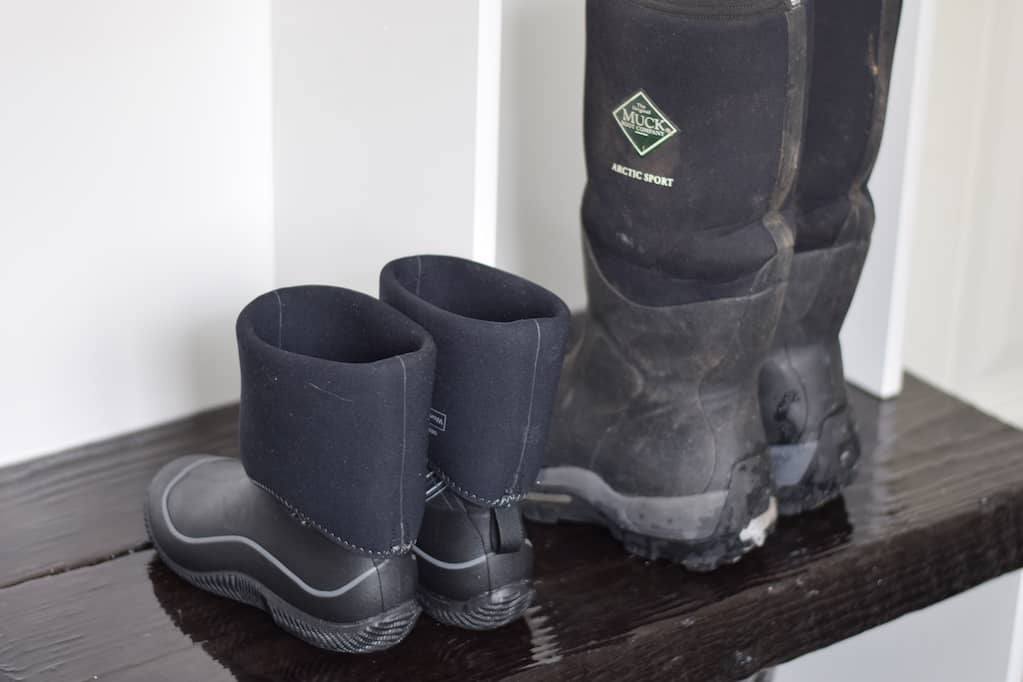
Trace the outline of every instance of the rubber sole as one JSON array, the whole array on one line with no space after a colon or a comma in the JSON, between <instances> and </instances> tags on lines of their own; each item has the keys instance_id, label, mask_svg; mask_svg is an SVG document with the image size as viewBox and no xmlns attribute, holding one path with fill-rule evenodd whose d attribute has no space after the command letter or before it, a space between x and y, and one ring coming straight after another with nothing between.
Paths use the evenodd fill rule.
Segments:
<instances>
[{"instance_id":1,"label":"rubber sole","mask_svg":"<svg viewBox=\"0 0 1023 682\"><path fill-rule=\"evenodd\" d=\"M776 494L779 506L779 513L783 516L795 516L815 510L839 498L842 494L843 490L855 481L857 473L856 465L859 459L858 449L849 448L837 453L824 454L816 451L810 462L806 473L800 481L791 485L776 485ZM821 475L821 462L826 459L835 460L826 467L834 472L830 475ZM817 443L803 444L816 447ZM775 448L771 448L773 459Z\"/></svg>"},{"instance_id":2,"label":"rubber sole","mask_svg":"<svg viewBox=\"0 0 1023 682\"><path fill-rule=\"evenodd\" d=\"M260 583L247 575L231 571L195 572L185 569L169 558L154 540L153 545L163 563L175 574L196 588L266 611L278 626L290 634L316 647L337 653L370 653L390 648L402 641L413 628L422 609L414 599L373 617L352 623L338 623L322 620L290 605ZM146 519L147 533L152 541L147 510Z\"/></svg>"},{"instance_id":3,"label":"rubber sole","mask_svg":"<svg viewBox=\"0 0 1023 682\"><path fill-rule=\"evenodd\" d=\"M845 409L835 413L823 422L818 430L818 440L790 445L777 445L768 447L781 516L792 516L812 511L840 497L844 488L855 480L857 465L861 455L861 447L849 410Z\"/></svg>"},{"instance_id":4,"label":"rubber sole","mask_svg":"<svg viewBox=\"0 0 1023 682\"><path fill-rule=\"evenodd\" d=\"M573 522L602 525L623 545L627 552L651 560L663 559L680 564L693 572L710 572L723 565L737 562L747 553L764 544L766 538L773 529L778 516L776 499L767 497L765 508L757 509L756 513L736 523L738 531L721 533L694 540L661 537L625 528L614 520L616 515L609 513L570 490L564 488L558 489L542 485L527 496L523 510L527 519L543 523ZM717 511L717 518L723 518L731 513L727 506Z\"/></svg>"},{"instance_id":5,"label":"rubber sole","mask_svg":"<svg viewBox=\"0 0 1023 682\"><path fill-rule=\"evenodd\" d=\"M519 619L532 603L535 593L529 580L507 585L464 601L451 600L420 588L417 595L424 611L433 619L443 624L466 629L482 631L495 629L511 623Z\"/></svg>"}]
</instances>

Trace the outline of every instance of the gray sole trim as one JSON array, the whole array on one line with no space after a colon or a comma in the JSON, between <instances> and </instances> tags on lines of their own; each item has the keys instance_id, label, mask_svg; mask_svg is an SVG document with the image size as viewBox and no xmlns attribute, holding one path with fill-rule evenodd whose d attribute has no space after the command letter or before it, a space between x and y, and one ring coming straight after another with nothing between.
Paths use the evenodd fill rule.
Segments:
<instances>
[{"instance_id":1,"label":"gray sole trim","mask_svg":"<svg viewBox=\"0 0 1023 682\"><path fill-rule=\"evenodd\" d=\"M414 599L370 618L348 623L326 621L306 613L286 602L271 590L249 575L231 571L197 572L186 569L170 559L157 542L151 529L148 505L144 517L146 532L162 563L184 581L199 589L267 612L280 628L311 645L336 653L370 653L390 648L403 640L412 631L422 609Z\"/></svg>"},{"instance_id":2,"label":"gray sole trim","mask_svg":"<svg viewBox=\"0 0 1023 682\"><path fill-rule=\"evenodd\" d=\"M818 441L786 445L773 445L769 447L773 478L776 486L790 486L795 485L803 479L809 469L818 448Z\"/></svg>"},{"instance_id":3,"label":"gray sole trim","mask_svg":"<svg viewBox=\"0 0 1023 682\"><path fill-rule=\"evenodd\" d=\"M260 583L247 575L228 571L196 573L185 569L169 559L154 542L161 561L174 573L193 586L216 595L258 608L270 614L277 625L294 636L318 648L341 653L369 653L390 648L404 639L415 625L421 610L416 601L409 601L379 615L353 623L335 623L316 618L290 605Z\"/></svg>"},{"instance_id":4,"label":"gray sole trim","mask_svg":"<svg viewBox=\"0 0 1023 682\"><path fill-rule=\"evenodd\" d=\"M527 501L549 504L572 503L571 495L542 490L546 488L569 490L599 510L607 520L624 530L642 535L687 542L700 540L713 535L726 504L728 492L724 490L679 497L652 497L624 495L613 489L595 472L577 467L565 466L542 468L538 482L541 490L527 495Z\"/></svg>"},{"instance_id":5,"label":"gray sole trim","mask_svg":"<svg viewBox=\"0 0 1023 682\"><path fill-rule=\"evenodd\" d=\"M209 457L194 462L182 469L167 485L162 493L160 510L168 530L177 541L187 544L197 545L221 543L235 543L245 545L255 550L268 562L305 592L317 598L335 598L348 592L370 577L377 573L379 567L372 567L338 588L325 590L313 587L304 581L268 550L257 542L247 537L236 535L225 535L198 537L190 536L183 533L175 526L169 513L168 504L169 495L175 486L189 473L203 464L219 460L219 457Z\"/></svg>"},{"instance_id":6,"label":"gray sole trim","mask_svg":"<svg viewBox=\"0 0 1023 682\"><path fill-rule=\"evenodd\" d=\"M597 474L570 467L555 467L562 471L548 479L541 474L539 489L527 497L523 510L526 518L543 523L579 522L602 525L632 554L651 560L664 559L681 564L690 570L700 572L711 571L724 564L734 563L747 553L763 544L776 523L780 507L768 488L745 490L744 486L727 492L722 503L717 500L720 493L667 498L647 498L607 493L609 487ZM662 528L666 525L677 531L687 512L701 514L689 528L710 528L709 533L692 539L665 537ZM621 502L630 513L661 514L660 522L634 523L624 513L609 506ZM572 482L587 482L588 488L574 488ZM547 480L558 480L562 485L546 485ZM731 500L733 492L741 499Z\"/></svg>"},{"instance_id":7,"label":"gray sole trim","mask_svg":"<svg viewBox=\"0 0 1023 682\"><path fill-rule=\"evenodd\" d=\"M780 514L784 516L794 516L815 510L840 497L843 491L856 478L856 465L859 459L859 451L851 447L845 448L838 455L831 454L832 461L828 460L829 454L821 452L819 441L805 445L813 448L807 459L803 475L795 482L781 481L776 481L776 493L778 498ZM771 446L772 462L775 458L775 449L780 446ZM826 467L824 476L817 469L822 466Z\"/></svg>"},{"instance_id":8,"label":"gray sole trim","mask_svg":"<svg viewBox=\"0 0 1023 682\"><path fill-rule=\"evenodd\" d=\"M462 570L480 565L488 559L486 554L481 555L473 559L465 561L452 563L436 558L422 550L417 546L413 546L413 551L417 558L421 559L439 568L446 570Z\"/></svg>"}]
</instances>

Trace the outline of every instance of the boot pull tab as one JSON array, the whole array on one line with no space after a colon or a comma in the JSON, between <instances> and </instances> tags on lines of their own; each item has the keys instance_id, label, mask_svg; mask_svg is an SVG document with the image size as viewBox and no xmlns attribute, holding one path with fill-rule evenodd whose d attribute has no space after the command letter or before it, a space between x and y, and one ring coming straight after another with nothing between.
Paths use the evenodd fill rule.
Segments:
<instances>
[{"instance_id":1,"label":"boot pull tab","mask_svg":"<svg viewBox=\"0 0 1023 682\"><path fill-rule=\"evenodd\" d=\"M515 552L521 549L524 539L524 528L520 512L516 505L494 507L491 509L492 529L492 535L494 539L497 553L501 554Z\"/></svg>"}]
</instances>

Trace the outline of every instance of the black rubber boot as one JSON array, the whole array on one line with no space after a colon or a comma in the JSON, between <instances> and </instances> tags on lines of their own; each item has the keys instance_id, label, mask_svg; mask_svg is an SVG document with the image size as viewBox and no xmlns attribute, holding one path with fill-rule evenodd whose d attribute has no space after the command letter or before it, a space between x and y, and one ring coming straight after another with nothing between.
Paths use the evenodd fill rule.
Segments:
<instances>
[{"instance_id":1,"label":"black rubber boot","mask_svg":"<svg viewBox=\"0 0 1023 682\"><path fill-rule=\"evenodd\" d=\"M809 6L812 31L807 121L800 172L795 191L796 239L789 284L773 351L761 374L760 395L763 417L771 449L773 472L781 514L796 514L833 500L852 479L861 449L847 402L839 335L865 260L874 221L873 204L866 186L881 141L901 0L815 0Z\"/></svg>"},{"instance_id":2,"label":"black rubber boot","mask_svg":"<svg viewBox=\"0 0 1023 682\"><path fill-rule=\"evenodd\" d=\"M545 465L525 510L527 517L542 521L578 521L604 524L634 555L675 560L694 570L710 570L763 543L776 518L765 439L757 398L757 374L770 346L782 303L792 247L791 226L785 212L795 174L803 117L805 74L805 12L798 1L766 0L588 0L585 129L588 180L582 211L589 302L564 369Z\"/></svg>"},{"instance_id":3,"label":"black rubber boot","mask_svg":"<svg viewBox=\"0 0 1023 682\"><path fill-rule=\"evenodd\" d=\"M368 652L390 647L405 637L418 618L416 562L410 552L422 519L427 442L424 424L429 409L436 350L428 333L394 309L370 297L340 288L305 286L272 291L251 302L238 317L237 329L242 381L240 417L241 460L195 454L172 461L156 475L149 488L145 511L149 536L166 565L185 580L202 589L266 610L279 626L316 647L342 652Z\"/></svg>"},{"instance_id":4,"label":"black rubber boot","mask_svg":"<svg viewBox=\"0 0 1023 682\"><path fill-rule=\"evenodd\" d=\"M567 307L556 295L521 278L468 260L441 256L417 256L390 262L380 274L380 296L428 330L437 344L437 366L429 429L430 474L425 516L415 551L419 565L419 598L426 612L440 622L476 630L495 628L517 619L532 601L533 548L524 534L519 502L535 480L539 468L564 353L569 317Z\"/></svg>"}]
</instances>

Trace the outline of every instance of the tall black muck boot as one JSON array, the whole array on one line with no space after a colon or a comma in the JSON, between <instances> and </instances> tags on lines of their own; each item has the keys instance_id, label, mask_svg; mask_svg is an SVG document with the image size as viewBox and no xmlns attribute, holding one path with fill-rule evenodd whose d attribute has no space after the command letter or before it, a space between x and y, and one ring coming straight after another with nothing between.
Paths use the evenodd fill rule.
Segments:
<instances>
[{"instance_id":1,"label":"tall black muck boot","mask_svg":"<svg viewBox=\"0 0 1023 682\"><path fill-rule=\"evenodd\" d=\"M568 309L556 295L521 278L468 260L441 256L417 256L390 262L380 274L380 296L424 327L437 343L437 364L432 407L429 418L429 476L425 517L415 550L419 562L420 600L427 613L440 622L476 630L495 628L518 618L532 600L533 548L524 533L519 503L537 477L562 364L569 323Z\"/></svg>"},{"instance_id":2,"label":"tall black muck boot","mask_svg":"<svg viewBox=\"0 0 1023 682\"><path fill-rule=\"evenodd\" d=\"M588 309L568 353L539 486L526 505L527 517L542 521L573 521L603 524L635 555L678 561L693 570L710 570L763 543L777 516L757 391L758 371L770 348L782 304L792 249L791 219L786 209L795 175L805 102L806 16L799 0L588 0L584 125L588 180L582 207Z\"/></svg>"},{"instance_id":3,"label":"tall black muck boot","mask_svg":"<svg viewBox=\"0 0 1023 682\"><path fill-rule=\"evenodd\" d=\"M879 149L900 12L901 0L813 0L809 6L812 31L807 120L799 177L795 189L796 239L789 284L773 350L761 374L760 391L763 419L771 447L773 470L781 514L794 514L820 506L839 495L842 488L851 481L861 451L847 399L839 334L863 267L874 222L874 206L866 186Z\"/></svg>"},{"instance_id":4,"label":"tall black muck boot","mask_svg":"<svg viewBox=\"0 0 1023 682\"><path fill-rule=\"evenodd\" d=\"M240 417L241 460L205 455L184 456L162 467L149 487L145 510L148 532L164 564L195 587L266 610L280 627L315 646L339 652L369 652L396 645L411 629L421 611L415 599L417 577L415 561L410 552L422 519L427 442L423 426L430 404L435 357L434 342L422 328L376 299L340 288L307 286L270 291L251 302L238 317L237 331L242 381Z\"/></svg>"}]
</instances>

